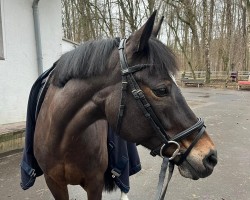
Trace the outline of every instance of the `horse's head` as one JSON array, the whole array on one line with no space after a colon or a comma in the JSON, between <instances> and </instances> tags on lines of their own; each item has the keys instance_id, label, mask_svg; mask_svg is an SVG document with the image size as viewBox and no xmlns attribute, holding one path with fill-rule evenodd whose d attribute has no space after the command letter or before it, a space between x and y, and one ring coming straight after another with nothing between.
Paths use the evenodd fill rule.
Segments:
<instances>
[{"instance_id":1,"label":"horse's head","mask_svg":"<svg viewBox=\"0 0 250 200\"><path fill-rule=\"evenodd\" d=\"M173 76L177 69L177 65L173 53L162 43L154 37L159 29L153 29L155 16L155 12L143 26L126 40L121 41L119 49L119 54L120 62L116 67L120 69L118 74L121 78L120 71L122 71L122 78L116 86L109 98L106 101L106 113L108 120L113 126L117 128L122 137L130 141L138 143L150 149L155 154L171 157L177 148L180 146L180 150L177 155L173 158L173 162L178 163L180 173L185 177L196 179L205 177L211 174L217 162L216 150L214 144L206 132L203 122L198 119L187 104L179 88L174 80ZM119 109L119 117L117 115ZM175 142L168 142L173 140Z\"/></svg>"}]
</instances>

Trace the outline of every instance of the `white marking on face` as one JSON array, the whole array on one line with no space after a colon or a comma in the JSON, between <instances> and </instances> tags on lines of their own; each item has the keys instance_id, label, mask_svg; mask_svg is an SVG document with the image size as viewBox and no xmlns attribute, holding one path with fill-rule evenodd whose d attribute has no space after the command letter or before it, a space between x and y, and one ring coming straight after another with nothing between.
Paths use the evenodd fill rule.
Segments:
<instances>
[{"instance_id":1,"label":"white marking on face","mask_svg":"<svg viewBox=\"0 0 250 200\"><path fill-rule=\"evenodd\" d=\"M171 72L170 75L169 73L170 77L176 85L178 88L178 85L174 76Z\"/></svg>"}]
</instances>

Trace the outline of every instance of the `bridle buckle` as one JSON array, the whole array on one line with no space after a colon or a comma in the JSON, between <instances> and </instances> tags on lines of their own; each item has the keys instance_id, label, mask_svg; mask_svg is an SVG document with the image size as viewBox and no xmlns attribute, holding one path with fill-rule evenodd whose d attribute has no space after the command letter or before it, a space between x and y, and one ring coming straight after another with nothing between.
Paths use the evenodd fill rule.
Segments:
<instances>
[{"instance_id":1,"label":"bridle buckle","mask_svg":"<svg viewBox=\"0 0 250 200\"><path fill-rule=\"evenodd\" d=\"M181 155L180 154L179 150L180 152L180 146L178 142L174 141L168 141L168 144L175 144L177 147L175 151L174 151L172 155L169 159L169 160L173 160L177 155ZM164 155L163 157L163 152L162 152L164 148L166 145L167 144L163 144L161 148L160 149L160 153L159 153L162 158L166 157Z\"/></svg>"}]
</instances>

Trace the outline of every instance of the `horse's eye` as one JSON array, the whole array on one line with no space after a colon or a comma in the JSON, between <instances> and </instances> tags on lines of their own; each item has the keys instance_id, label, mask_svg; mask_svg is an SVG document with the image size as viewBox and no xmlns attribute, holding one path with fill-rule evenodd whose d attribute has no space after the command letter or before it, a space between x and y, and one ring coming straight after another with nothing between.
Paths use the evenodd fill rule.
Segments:
<instances>
[{"instance_id":1,"label":"horse's eye","mask_svg":"<svg viewBox=\"0 0 250 200\"><path fill-rule=\"evenodd\" d=\"M167 96L169 93L169 92L168 88L165 87L163 88L154 89L152 90L156 96L161 97Z\"/></svg>"}]
</instances>

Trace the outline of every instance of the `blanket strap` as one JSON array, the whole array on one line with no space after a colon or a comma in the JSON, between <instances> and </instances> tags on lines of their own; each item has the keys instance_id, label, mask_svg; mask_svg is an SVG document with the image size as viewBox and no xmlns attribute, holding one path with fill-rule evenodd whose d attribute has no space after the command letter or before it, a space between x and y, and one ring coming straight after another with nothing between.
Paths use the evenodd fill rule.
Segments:
<instances>
[{"instance_id":1,"label":"blanket strap","mask_svg":"<svg viewBox=\"0 0 250 200\"><path fill-rule=\"evenodd\" d=\"M20 166L30 177L34 177L35 179L36 176L35 169L31 168L23 159L20 165Z\"/></svg>"}]
</instances>

